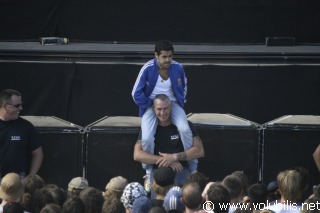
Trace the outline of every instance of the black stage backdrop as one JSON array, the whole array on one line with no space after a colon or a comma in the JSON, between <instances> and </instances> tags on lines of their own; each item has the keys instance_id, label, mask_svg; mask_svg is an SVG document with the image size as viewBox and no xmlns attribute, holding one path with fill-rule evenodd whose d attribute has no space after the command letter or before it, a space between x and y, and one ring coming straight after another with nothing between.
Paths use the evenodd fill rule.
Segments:
<instances>
[{"instance_id":1,"label":"black stage backdrop","mask_svg":"<svg viewBox=\"0 0 320 213\"><path fill-rule=\"evenodd\" d=\"M63 62L0 62L0 89L11 88L19 90L23 93L24 109L22 115L55 116L83 127L105 116L138 116L138 108L132 100L131 91L142 64L126 64ZM296 114L305 115L319 115L320 95L320 66L305 65L241 66L195 65L185 64L185 69L188 79L188 100L186 107L186 113L229 113L257 123L262 124L284 115Z\"/></svg>"},{"instance_id":2,"label":"black stage backdrop","mask_svg":"<svg viewBox=\"0 0 320 213\"><path fill-rule=\"evenodd\" d=\"M124 116L133 115L138 116L138 108L131 97L131 91L141 65L103 64L77 63L76 66L76 73L72 90L72 96L70 104L68 119L76 123L81 123L82 126L87 125L105 116Z\"/></svg>"},{"instance_id":3,"label":"black stage backdrop","mask_svg":"<svg viewBox=\"0 0 320 213\"><path fill-rule=\"evenodd\" d=\"M37 39L42 36L58 36L67 37L74 40L99 41L142 42L152 42L164 38L174 42L207 43L265 43L265 38L269 36L290 36L295 37L298 43L319 43L320 33L318 25L320 18L320 1L314 0L240 0L202 0L198 1L184 0L167 0L159 1L141 0L137 1L119 0L115 1L101 0L48 0L44 1L36 0L0 0L0 21L1 27L0 40L16 40Z\"/></svg>"},{"instance_id":4,"label":"black stage backdrop","mask_svg":"<svg viewBox=\"0 0 320 213\"><path fill-rule=\"evenodd\" d=\"M55 116L64 119L68 117L68 110L70 103L70 98L71 88L75 72L74 64L66 62L20 62L0 62L1 83L1 90L8 88L19 90L22 94L22 99L24 103L23 108L23 115Z\"/></svg>"},{"instance_id":5,"label":"black stage backdrop","mask_svg":"<svg viewBox=\"0 0 320 213\"><path fill-rule=\"evenodd\" d=\"M260 124L264 123L284 115L298 114L307 115L318 115L320 111L317 106L320 93L320 88L319 81L320 73L319 66L290 65L270 66L218 66L208 65L206 66L192 66L184 68L187 70L189 90L188 95L189 102L186 107L187 111L197 113L203 112L228 113L241 117Z\"/></svg>"}]
</instances>

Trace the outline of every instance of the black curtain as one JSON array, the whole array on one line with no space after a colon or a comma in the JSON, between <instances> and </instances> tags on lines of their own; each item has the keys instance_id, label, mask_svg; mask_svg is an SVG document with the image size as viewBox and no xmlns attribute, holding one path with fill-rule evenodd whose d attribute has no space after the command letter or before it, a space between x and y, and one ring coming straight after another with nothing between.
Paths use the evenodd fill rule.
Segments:
<instances>
[{"instance_id":1,"label":"black curtain","mask_svg":"<svg viewBox=\"0 0 320 213\"><path fill-rule=\"evenodd\" d=\"M131 96L131 91L142 64L121 64L78 62L0 62L0 89L11 88L19 90L23 93L24 109L22 115L32 115L55 116L84 127L93 122L105 116L138 116L138 109ZM185 65L185 71L188 78L188 91L186 107L186 113L229 113L257 123L262 124L284 115L319 115L320 95L320 77L319 66L296 65L260 66L249 66Z\"/></svg>"},{"instance_id":2,"label":"black curtain","mask_svg":"<svg viewBox=\"0 0 320 213\"><path fill-rule=\"evenodd\" d=\"M50 0L46 1L34 0L27 1L23 0L0 0L0 23L2 27L0 39L4 40L29 39L37 39L42 36L56 36L67 37L72 40L89 41L147 42L152 42L164 38L174 42L197 43L236 43L265 44L265 37L284 37L288 36L295 37L297 43L319 43L320 31L317 24L320 19L320 2L316 0L286 0L282 1L272 0L245 0L241 1L231 0L206 0L198 1L174 0L154 1L146 0L134 1L120 0L116 1L100 0Z\"/></svg>"}]
</instances>

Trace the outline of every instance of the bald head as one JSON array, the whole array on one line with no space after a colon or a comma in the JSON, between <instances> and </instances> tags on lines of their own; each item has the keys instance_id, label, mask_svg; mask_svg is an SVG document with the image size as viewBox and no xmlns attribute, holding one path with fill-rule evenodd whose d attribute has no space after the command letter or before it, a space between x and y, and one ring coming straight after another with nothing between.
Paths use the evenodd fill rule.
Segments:
<instances>
[{"instance_id":1,"label":"bald head","mask_svg":"<svg viewBox=\"0 0 320 213\"><path fill-rule=\"evenodd\" d=\"M198 209L199 207L202 203L202 198L201 194L202 192L200 187L198 183L192 182L190 182L183 186L182 191L182 201L186 208L191 209Z\"/></svg>"}]
</instances>

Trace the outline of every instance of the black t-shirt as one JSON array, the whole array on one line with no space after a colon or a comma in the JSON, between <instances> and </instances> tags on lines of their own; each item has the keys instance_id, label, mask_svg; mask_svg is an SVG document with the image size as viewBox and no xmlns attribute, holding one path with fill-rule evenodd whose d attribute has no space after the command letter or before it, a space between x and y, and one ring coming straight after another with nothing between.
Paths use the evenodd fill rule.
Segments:
<instances>
[{"instance_id":1,"label":"black t-shirt","mask_svg":"<svg viewBox=\"0 0 320 213\"><path fill-rule=\"evenodd\" d=\"M159 155L159 152L172 154L173 153L183 152L184 150L180 135L176 126L172 124L168 126L162 126L158 125L156 130L155 139L154 144L155 142L154 153L155 155ZM194 137L199 136L198 135L194 127L190 121L188 121L191 130ZM182 161L180 162L185 168L189 165L187 161ZM141 140L141 131L139 135L139 140ZM156 165L154 165L155 167L156 169Z\"/></svg>"},{"instance_id":2,"label":"black t-shirt","mask_svg":"<svg viewBox=\"0 0 320 213\"><path fill-rule=\"evenodd\" d=\"M4 175L9 172L14 172L19 173L25 171L27 153L30 153L40 147L41 145L34 127L30 122L24 119L19 117L18 119L10 121L6 121L0 120L0 156L1 174Z\"/></svg>"}]
</instances>

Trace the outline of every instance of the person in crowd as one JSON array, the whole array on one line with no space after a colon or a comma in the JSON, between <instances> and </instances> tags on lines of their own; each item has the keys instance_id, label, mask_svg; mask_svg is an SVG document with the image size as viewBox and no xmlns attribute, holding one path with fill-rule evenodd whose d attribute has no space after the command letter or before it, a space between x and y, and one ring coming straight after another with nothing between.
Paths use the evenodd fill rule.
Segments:
<instances>
[{"instance_id":1,"label":"person in crowd","mask_svg":"<svg viewBox=\"0 0 320 213\"><path fill-rule=\"evenodd\" d=\"M37 189L39 189L45 186L46 184L43 178L38 175L27 175L23 180L22 178L22 182L23 184L25 189L25 193L28 193L33 194L33 192Z\"/></svg>"},{"instance_id":2,"label":"person in crowd","mask_svg":"<svg viewBox=\"0 0 320 213\"><path fill-rule=\"evenodd\" d=\"M132 207L135 200L141 197L146 196L147 196L147 193L143 186L140 183L136 182L131 182L126 186L120 199L124 206L126 210L126 213L132 213Z\"/></svg>"},{"instance_id":3,"label":"person in crowd","mask_svg":"<svg viewBox=\"0 0 320 213\"><path fill-rule=\"evenodd\" d=\"M120 200L122 194L124 189L128 183L127 179L121 176L118 176L111 179L110 180L107 184L105 190L103 194L104 198L103 210L101 211L104 213L124 213L125 209L123 205Z\"/></svg>"},{"instance_id":4,"label":"person in crowd","mask_svg":"<svg viewBox=\"0 0 320 213\"><path fill-rule=\"evenodd\" d=\"M203 192L203 191L208 183L209 183L209 179L205 174L198 171L194 171L196 172L193 172L189 175L188 175L186 179L186 183L185 184L192 182L198 183L202 192Z\"/></svg>"},{"instance_id":5,"label":"person in crowd","mask_svg":"<svg viewBox=\"0 0 320 213\"><path fill-rule=\"evenodd\" d=\"M317 168L320 173L320 143L316 148L313 153L313 158Z\"/></svg>"},{"instance_id":6,"label":"person in crowd","mask_svg":"<svg viewBox=\"0 0 320 213\"><path fill-rule=\"evenodd\" d=\"M304 201L301 208L300 213L320 213L320 209L319 206L320 202L320 198L314 196L309 198Z\"/></svg>"},{"instance_id":7,"label":"person in crowd","mask_svg":"<svg viewBox=\"0 0 320 213\"><path fill-rule=\"evenodd\" d=\"M53 197L51 193L48 189L42 188L40 189L36 189L33 194L31 200L31 213L39 213L43 207L44 208L47 204L53 203L55 202Z\"/></svg>"},{"instance_id":8,"label":"person in crowd","mask_svg":"<svg viewBox=\"0 0 320 213\"><path fill-rule=\"evenodd\" d=\"M135 102L139 107L139 116L142 116L142 121L141 125L142 133L142 144L143 150L149 153L153 153L154 144L153 144L158 122L155 112L152 107L154 99L157 94L166 94L172 102L172 121L179 131L181 139L185 149L189 149L193 143L193 138L192 133L188 124L186 114L183 108L186 101L187 89L187 79L182 65L173 60L174 47L169 41L161 40L156 43L155 48L155 58L147 62L141 69L134 85L132 92L132 96ZM146 178L150 178L152 166L144 163L143 166L146 171ZM195 171L197 167L197 159L189 160L189 166L192 171ZM147 180L148 185L152 183L152 180Z\"/></svg>"},{"instance_id":9,"label":"person in crowd","mask_svg":"<svg viewBox=\"0 0 320 213\"><path fill-rule=\"evenodd\" d=\"M318 198L320 198L320 184L318 185L313 186L313 192L310 196L310 197L314 197L314 196Z\"/></svg>"},{"instance_id":10,"label":"person in crowd","mask_svg":"<svg viewBox=\"0 0 320 213\"><path fill-rule=\"evenodd\" d=\"M124 189L128 183L127 179L121 176L118 176L111 179L110 180L107 184L105 188L105 192L103 192L104 199L108 202L109 200L116 199L120 200L122 194Z\"/></svg>"},{"instance_id":11,"label":"person in crowd","mask_svg":"<svg viewBox=\"0 0 320 213\"><path fill-rule=\"evenodd\" d=\"M272 180L274 181L269 182L267 186L268 194L268 201L271 205L272 204L276 202L280 202L281 195L280 194L279 189L279 185L277 180Z\"/></svg>"},{"instance_id":12,"label":"person in crowd","mask_svg":"<svg viewBox=\"0 0 320 213\"><path fill-rule=\"evenodd\" d=\"M41 210L40 213L60 213L62 212L61 207L60 205L53 203L48 203L50 204L46 204Z\"/></svg>"},{"instance_id":13,"label":"person in crowd","mask_svg":"<svg viewBox=\"0 0 320 213\"><path fill-rule=\"evenodd\" d=\"M253 213L251 212L253 211L248 208L238 207L232 212L235 213ZM260 213L260 211L258 212Z\"/></svg>"},{"instance_id":14,"label":"person in crowd","mask_svg":"<svg viewBox=\"0 0 320 213\"><path fill-rule=\"evenodd\" d=\"M154 206L156 207L152 207L149 211L148 213L167 213L167 211L163 208L165 207Z\"/></svg>"},{"instance_id":15,"label":"person in crowd","mask_svg":"<svg viewBox=\"0 0 320 213\"><path fill-rule=\"evenodd\" d=\"M211 181L207 183L204 189L205 190L203 190L201 195L202 195L203 202L205 202L207 199L207 193L211 185L216 184L218 184L218 182L215 182Z\"/></svg>"},{"instance_id":16,"label":"person in crowd","mask_svg":"<svg viewBox=\"0 0 320 213\"><path fill-rule=\"evenodd\" d=\"M204 209L203 208L202 195L201 195L203 190L201 188L199 184L195 182L189 182L185 184L182 189L182 203L185 207L185 213L192 213L196 212L201 213L206 213Z\"/></svg>"},{"instance_id":17,"label":"person in crowd","mask_svg":"<svg viewBox=\"0 0 320 213\"><path fill-rule=\"evenodd\" d=\"M243 194L246 195L247 195L248 186L249 182L248 184L248 178L247 174L243 173L245 172L243 171L237 170L239 171L235 171L230 174L236 176L237 176L241 181L243 188Z\"/></svg>"},{"instance_id":18,"label":"person in crowd","mask_svg":"<svg viewBox=\"0 0 320 213\"><path fill-rule=\"evenodd\" d=\"M104 200L102 193L103 192L94 187L87 187L81 191L79 195L80 198L83 202L85 206L85 213L94 213L101 212Z\"/></svg>"},{"instance_id":19,"label":"person in crowd","mask_svg":"<svg viewBox=\"0 0 320 213\"><path fill-rule=\"evenodd\" d=\"M15 173L8 173L2 178L0 186L0 197L2 201L0 205L0 212L4 211L3 210L3 208L7 203L14 202L21 202L22 196L24 192L24 187L22 183L19 175Z\"/></svg>"},{"instance_id":20,"label":"person in crowd","mask_svg":"<svg viewBox=\"0 0 320 213\"><path fill-rule=\"evenodd\" d=\"M279 191L281 195L280 203L276 201L273 205L268 206L267 209L274 211L276 213L298 213L302 205L298 205L297 202L301 197L303 192L302 189L301 185L302 181L302 178L299 172L295 170L284 170L286 171L282 171L278 174L277 179L279 186Z\"/></svg>"},{"instance_id":21,"label":"person in crowd","mask_svg":"<svg viewBox=\"0 0 320 213\"><path fill-rule=\"evenodd\" d=\"M301 176L301 189L302 193L300 199L298 200L297 201L298 204L300 204L305 200L306 200L312 191L311 190L313 189L308 190L309 188L309 179L310 175L308 170L306 168L302 167L294 167L293 169L297 171Z\"/></svg>"},{"instance_id":22,"label":"person in crowd","mask_svg":"<svg viewBox=\"0 0 320 213\"><path fill-rule=\"evenodd\" d=\"M111 199L105 200L103 204L102 211L102 213L125 213L126 211L126 210L122 202L118 199L113 198Z\"/></svg>"},{"instance_id":23,"label":"person in crowd","mask_svg":"<svg viewBox=\"0 0 320 213\"><path fill-rule=\"evenodd\" d=\"M62 213L85 213L85 206L82 200L78 197L71 197L65 201L62 207Z\"/></svg>"},{"instance_id":24,"label":"person in crowd","mask_svg":"<svg viewBox=\"0 0 320 213\"><path fill-rule=\"evenodd\" d=\"M12 89L5 89L0 94L0 178L9 173L13 172L19 174L22 178L29 174L37 174L41 166L43 159L43 154L41 142L40 142L34 127L30 122L24 119L19 116L22 109L22 100L21 93ZM32 157L31 161L30 170L26 172L27 156L30 153Z\"/></svg>"},{"instance_id":25,"label":"person in crowd","mask_svg":"<svg viewBox=\"0 0 320 213\"><path fill-rule=\"evenodd\" d=\"M257 213L267 205L268 195L268 193L267 186L263 184L259 183L254 183L256 184L252 184L248 189L248 195L246 200L244 197L243 203L247 204L248 205L248 209L251 209L253 213Z\"/></svg>"},{"instance_id":26,"label":"person in crowd","mask_svg":"<svg viewBox=\"0 0 320 213\"><path fill-rule=\"evenodd\" d=\"M148 213L149 211L153 206L152 207L152 202L148 197L144 196L140 197L134 201L132 208L132 213Z\"/></svg>"},{"instance_id":27,"label":"person in crowd","mask_svg":"<svg viewBox=\"0 0 320 213\"><path fill-rule=\"evenodd\" d=\"M57 185L55 184L48 184L43 187L43 188L48 190L51 194L54 200L54 203L60 206L61 208L66 199L66 194L64 190L65 189L63 189Z\"/></svg>"},{"instance_id":28,"label":"person in crowd","mask_svg":"<svg viewBox=\"0 0 320 213\"><path fill-rule=\"evenodd\" d=\"M173 186L175 177L175 172L169 167L160 167L154 171L154 179L152 185L152 189L154 192L156 197L152 199L152 202L153 206L163 206L163 201L165 196L170 188Z\"/></svg>"},{"instance_id":29,"label":"person in crowd","mask_svg":"<svg viewBox=\"0 0 320 213\"><path fill-rule=\"evenodd\" d=\"M185 208L182 202L182 189L178 186L174 186L170 188L165 197L163 205L165 210L169 213L181 213L183 212Z\"/></svg>"},{"instance_id":30,"label":"person in crowd","mask_svg":"<svg viewBox=\"0 0 320 213\"><path fill-rule=\"evenodd\" d=\"M82 177L75 177L71 179L71 180L68 184L67 195L67 199L71 197L79 197L80 192L84 189L88 187L89 187L89 185L87 179Z\"/></svg>"},{"instance_id":31,"label":"person in crowd","mask_svg":"<svg viewBox=\"0 0 320 213\"><path fill-rule=\"evenodd\" d=\"M22 205L25 211L30 212L31 212L31 199L33 194L36 189L40 189L45 186L45 182L43 178L38 175L27 175L22 181L25 190L22 198Z\"/></svg>"},{"instance_id":32,"label":"person in crowd","mask_svg":"<svg viewBox=\"0 0 320 213\"><path fill-rule=\"evenodd\" d=\"M231 204L232 204L229 209L229 213L231 213L236 209L236 205L242 203L244 195L243 192L243 186L241 180L237 176L233 175L228 175L223 179L222 184L228 191L230 195L231 199L230 205Z\"/></svg>"},{"instance_id":33,"label":"person in crowd","mask_svg":"<svg viewBox=\"0 0 320 213\"><path fill-rule=\"evenodd\" d=\"M21 204L22 203L16 202L8 202L10 203L6 203L3 208L3 212L1 213L23 213L25 212Z\"/></svg>"},{"instance_id":34,"label":"person in crowd","mask_svg":"<svg viewBox=\"0 0 320 213\"><path fill-rule=\"evenodd\" d=\"M204 157L204 150L202 142L200 138L197 134L191 122L189 122L193 135L193 140L191 148L186 148L183 144L179 133L176 126L171 121L172 101L164 94L159 94L154 97L153 108L158 120L158 126L156 130L154 143L153 146L153 151L145 151L142 144L141 132L134 148L134 160L151 166L150 180L153 180L153 168L162 167L170 167L176 172L175 183L181 186L185 183L186 178L192 171L188 162L199 158Z\"/></svg>"},{"instance_id":35,"label":"person in crowd","mask_svg":"<svg viewBox=\"0 0 320 213\"><path fill-rule=\"evenodd\" d=\"M214 207L214 213L228 213L229 211L230 206L229 205L231 201L231 197L227 189L220 183L211 183L208 190L206 194L206 201L210 201L213 205L213 206L207 208L208 212L213 212L211 208Z\"/></svg>"}]
</instances>

